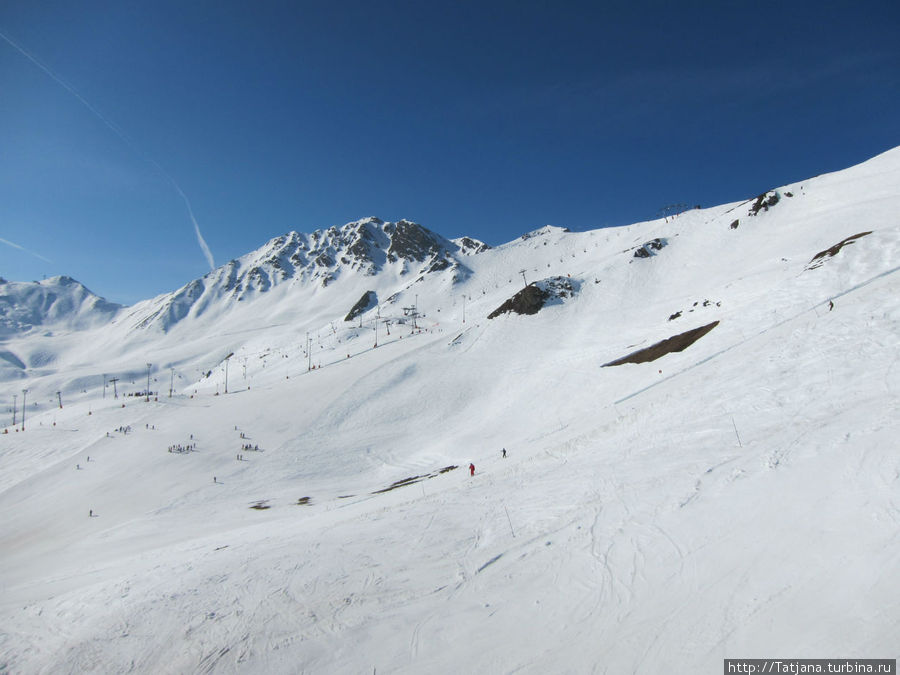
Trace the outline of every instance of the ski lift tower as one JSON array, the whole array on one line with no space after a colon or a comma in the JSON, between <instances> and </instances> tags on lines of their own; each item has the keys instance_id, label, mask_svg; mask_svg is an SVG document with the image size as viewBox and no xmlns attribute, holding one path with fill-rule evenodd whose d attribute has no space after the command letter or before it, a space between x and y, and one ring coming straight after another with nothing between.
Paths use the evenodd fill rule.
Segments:
<instances>
[{"instance_id":1,"label":"ski lift tower","mask_svg":"<svg viewBox=\"0 0 900 675\"><path fill-rule=\"evenodd\" d=\"M374 348L377 348L378 344L378 324L381 319L380 314L380 304L377 308L377 312L374 324L375 337Z\"/></svg>"},{"instance_id":2,"label":"ski lift tower","mask_svg":"<svg viewBox=\"0 0 900 675\"><path fill-rule=\"evenodd\" d=\"M234 352L230 352L225 358L225 384L224 393L228 393L227 385L228 383L228 366L230 358L234 356Z\"/></svg>"},{"instance_id":3,"label":"ski lift tower","mask_svg":"<svg viewBox=\"0 0 900 675\"><path fill-rule=\"evenodd\" d=\"M417 310L415 306L408 307L404 307L403 310L405 316L413 317L413 330L417 329L416 321L418 314Z\"/></svg>"},{"instance_id":4,"label":"ski lift tower","mask_svg":"<svg viewBox=\"0 0 900 675\"><path fill-rule=\"evenodd\" d=\"M669 218L672 218L687 210L689 205L682 203L674 203L661 207L657 213L657 217L663 217L667 222Z\"/></svg>"}]
</instances>

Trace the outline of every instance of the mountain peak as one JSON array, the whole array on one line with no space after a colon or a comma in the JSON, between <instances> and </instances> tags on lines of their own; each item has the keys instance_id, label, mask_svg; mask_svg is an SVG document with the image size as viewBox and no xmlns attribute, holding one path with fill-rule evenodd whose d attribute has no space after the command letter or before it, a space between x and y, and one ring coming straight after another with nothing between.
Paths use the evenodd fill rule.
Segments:
<instances>
[{"instance_id":1,"label":"mountain peak","mask_svg":"<svg viewBox=\"0 0 900 675\"><path fill-rule=\"evenodd\" d=\"M387 252L389 260L393 262L401 258L410 261L421 262L432 256L436 256L451 252L455 248L452 243L427 229L417 223L403 219L394 224L389 223L385 225L385 232L391 237L391 242Z\"/></svg>"},{"instance_id":2,"label":"mountain peak","mask_svg":"<svg viewBox=\"0 0 900 675\"><path fill-rule=\"evenodd\" d=\"M3 287L0 297L0 336L26 332L36 327L53 325L66 329L84 329L110 320L122 307L96 295L81 283L71 277L62 275L48 278L38 282L7 282L2 279Z\"/></svg>"},{"instance_id":3,"label":"mountain peak","mask_svg":"<svg viewBox=\"0 0 900 675\"><path fill-rule=\"evenodd\" d=\"M459 248L459 252L463 255L471 256L491 249L491 246L479 240L466 236L450 240Z\"/></svg>"},{"instance_id":4,"label":"mountain peak","mask_svg":"<svg viewBox=\"0 0 900 675\"><path fill-rule=\"evenodd\" d=\"M164 332L189 315L198 316L220 301L247 301L284 283L326 287L342 279L375 276L390 268L400 277L412 271L421 275L451 270L454 282L459 278L456 272L465 270L457 256L484 249L485 244L468 239L468 250L413 221L404 219L392 223L370 215L362 219L305 234L292 231L274 238L258 249L228 263L174 292L155 299L132 315L137 319L135 326L143 328L158 324Z\"/></svg>"},{"instance_id":5,"label":"mountain peak","mask_svg":"<svg viewBox=\"0 0 900 675\"><path fill-rule=\"evenodd\" d=\"M536 237L567 233L572 232L569 228L551 225L546 225L542 227L526 233L521 236L521 240L525 240Z\"/></svg>"}]
</instances>

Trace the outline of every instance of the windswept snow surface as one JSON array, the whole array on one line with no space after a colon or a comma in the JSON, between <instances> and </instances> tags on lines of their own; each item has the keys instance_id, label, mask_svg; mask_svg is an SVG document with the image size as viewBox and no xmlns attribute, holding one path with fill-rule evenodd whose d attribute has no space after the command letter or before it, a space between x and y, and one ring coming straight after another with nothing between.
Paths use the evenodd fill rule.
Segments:
<instances>
[{"instance_id":1,"label":"windswept snow surface","mask_svg":"<svg viewBox=\"0 0 900 675\"><path fill-rule=\"evenodd\" d=\"M897 658L900 629L900 453L900 149L853 168L780 188L780 202L751 216L752 200L621 228L574 234L552 228L466 258L469 277L392 272L288 291L136 340L122 326L4 343L7 352L59 349L67 369L26 370L16 389L32 386L24 429L0 438L0 672L307 673L604 673L719 672L727 657ZM531 316L484 317L522 287L522 269L529 282L560 275L576 281L577 295ZM714 320L720 325L687 349L648 363L601 367L621 356ZM353 323L341 321L364 290L374 290L382 304ZM805 268L816 254L862 231L871 231L809 271ZM53 377L75 383L62 410L55 404ZM100 377L127 364L116 400ZM635 258L634 251L656 237L669 243L650 258ZM122 395L146 388L146 361L155 364L152 399ZM417 330L402 308L418 307ZM412 476L423 479L380 491Z\"/></svg>"}]
</instances>

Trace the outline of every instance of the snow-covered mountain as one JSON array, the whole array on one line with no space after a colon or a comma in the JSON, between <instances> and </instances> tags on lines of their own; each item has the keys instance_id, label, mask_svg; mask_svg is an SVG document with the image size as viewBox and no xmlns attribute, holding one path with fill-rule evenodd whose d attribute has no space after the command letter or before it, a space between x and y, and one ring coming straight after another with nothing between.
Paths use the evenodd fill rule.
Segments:
<instances>
[{"instance_id":1,"label":"snow-covered mountain","mask_svg":"<svg viewBox=\"0 0 900 675\"><path fill-rule=\"evenodd\" d=\"M2 350L19 363L0 449L0 597L0 671L446 673L719 672L725 657L898 657L900 582L896 580L900 425L900 147L846 170L779 187L738 202L618 228L581 232L545 227L493 249L472 240L446 240L412 223L369 219L309 235L288 234L176 291L109 314L109 320L76 330L18 330L3 337Z\"/></svg>"},{"instance_id":2,"label":"snow-covered mountain","mask_svg":"<svg viewBox=\"0 0 900 675\"><path fill-rule=\"evenodd\" d=\"M59 333L85 336L93 328L107 324L118 314L122 307L97 296L80 283L66 276L57 276L38 282L8 282L0 277L0 382L16 382L34 377L49 367L54 372L53 364L59 356L55 336ZM34 337L42 334L46 340L42 343ZM17 344L11 349L7 347L8 343Z\"/></svg>"},{"instance_id":3,"label":"snow-covered mountain","mask_svg":"<svg viewBox=\"0 0 900 675\"><path fill-rule=\"evenodd\" d=\"M8 282L0 277L0 337L21 333L45 326L50 326L64 330L83 330L110 321L122 307L94 294L79 282L67 276L57 276L38 282Z\"/></svg>"},{"instance_id":4,"label":"snow-covered mountain","mask_svg":"<svg viewBox=\"0 0 900 675\"><path fill-rule=\"evenodd\" d=\"M404 291L428 278L432 284L448 290L472 274L464 261L491 247L468 236L452 242L411 221L386 222L372 217L308 234L290 232L176 290L125 308L96 297L75 281L62 277L35 284L3 284L10 289L0 302L6 325L0 381L30 378L35 386L48 392L79 393L104 373L135 384L149 355L161 370L177 368L179 383L183 386L214 366L225 354L239 348L240 340L229 340L230 335L246 333L248 327L273 326L321 330L322 325L346 314L362 294L371 294L372 302L395 304ZM67 331L62 336L55 331L34 332L34 326L50 326Z\"/></svg>"},{"instance_id":5,"label":"snow-covered mountain","mask_svg":"<svg viewBox=\"0 0 900 675\"><path fill-rule=\"evenodd\" d=\"M448 272L455 284L469 273L459 256L471 255L487 248L484 244L467 237L453 243L411 221L385 222L377 218L368 218L341 226L316 231L309 235L292 232L273 239L259 249L231 262L169 294L161 296L148 303L143 303L128 316L137 328L159 327L164 333L186 317L198 317L212 309L221 313L230 310L233 302L251 300L282 285L327 286L348 276L357 281L362 277L373 277L383 273L398 277L413 275L415 280L434 272Z\"/></svg>"}]
</instances>

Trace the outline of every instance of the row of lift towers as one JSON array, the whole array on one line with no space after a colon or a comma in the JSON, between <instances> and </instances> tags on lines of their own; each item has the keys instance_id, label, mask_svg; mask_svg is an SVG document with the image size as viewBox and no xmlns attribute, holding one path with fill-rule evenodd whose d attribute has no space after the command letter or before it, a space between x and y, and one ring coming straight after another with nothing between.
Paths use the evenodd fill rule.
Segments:
<instances>
[{"instance_id":1,"label":"row of lift towers","mask_svg":"<svg viewBox=\"0 0 900 675\"><path fill-rule=\"evenodd\" d=\"M117 383L121 379L117 377L109 377L103 373L103 398L105 399L108 385L113 384L114 398L118 399ZM413 318L413 330L417 329L417 319L420 315L418 311L417 304L403 308L404 315ZM21 419L21 430L25 431L25 421L26 417L25 410L28 389L22 389L23 403ZM145 394L145 401L149 401L150 393L150 380L152 363L147 363L147 384ZM225 393L228 393L228 363L235 353L231 352L225 358ZM17 402L18 394L14 394L13 415L13 427L18 426L18 411ZM311 359L311 339L308 331L306 349L308 361L308 370L312 370ZM375 333L375 341L374 346L378 347L378 323L381 319L379 307L378 315L375 321L374 329ZM174 382L174 368L170 368L171 374L169 397L173 396ZM56 392L59 408L63 408L60 390ZM389 325L385 319L387 334L390 335ZM362 322L362 317L360 317L360 327Z\"/></svg>"}]
</instances>

